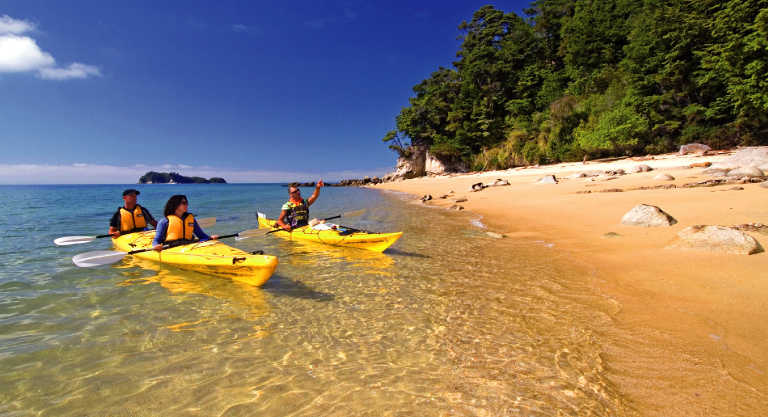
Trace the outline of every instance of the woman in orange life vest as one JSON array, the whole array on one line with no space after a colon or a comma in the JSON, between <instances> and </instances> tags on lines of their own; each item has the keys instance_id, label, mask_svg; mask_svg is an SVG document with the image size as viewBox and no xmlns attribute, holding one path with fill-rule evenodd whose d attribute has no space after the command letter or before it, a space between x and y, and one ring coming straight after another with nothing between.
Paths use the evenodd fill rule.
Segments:
<instances>
[{"instance_id":1,"label":"woman in orange life vest","mask_svg":"<svg viewBox=\"0 0 768 417\"><path fill-rule=\"evenodd\" d=\"M192 242L195 236L202 242L211 239L218 239L217 235L208 236L200 227L192 214L187 212L189 203L185 195L174 195L168 201L165 206L164 212L165 218L157 223L155 238L152 243L153 249L160 252L164 243L182 240Z\"/></svg>"},{"instance_id":2,"label":"woman in orange life vest","mask_svg":"<svg viewBox=\"0 0 768 417\"><path fill-rule=\"evenodd\" d=\"M300 191L297 187L288 187L290 197L289 201L283 205L277 224L286 231L289 231L293 228L307 226L309 219L309 206L313 204L319 196L320 188L325 186L321 178L317 183L315 190L311 196L307 199L302 199Z\"/></svg>"},{"instance_id":3,"label":"woman in orange life vest","mask_svg":"<svg viewBox=\"0 0 768 417\"><path fill-rule=\"evenodd\" d=\"M137 196L140 192L133 189L127 189L122 194L125 203L123 207L119 207L117 211L112 217L110 221L110 225L109 234L115 238L119 237L121 233L130 233L135 231L144 230L149 223L156 228L158 223L151 215L147 209L137 204Z\"/></svg>"}]
</instances>

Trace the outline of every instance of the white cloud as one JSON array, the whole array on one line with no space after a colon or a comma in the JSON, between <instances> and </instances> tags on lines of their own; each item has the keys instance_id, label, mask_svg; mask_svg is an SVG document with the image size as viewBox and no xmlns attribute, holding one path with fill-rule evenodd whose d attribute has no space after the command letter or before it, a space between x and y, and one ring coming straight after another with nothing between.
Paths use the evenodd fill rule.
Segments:
<instances>
[{"instance_id":1,"label":"white cloud","mask_svg":"<svg viewBox=\"0 0 768 417\"><path fill-rule=\"evenodd\" d=\"M36 26L26 21L16 20L4 14L0 19L0 73L25 72L37 72L38 77L44 79L63 80L75 78L86 78L90 76L101 76L101 73L97 67L74 62L65 68L57 68L55 59L48 53L40 49L34 38L18 35L33 30Z\"/></svg>"},{"instance_id":2,"label":"white cloud","mask_svg":"<svg viewBox=\"0 0 768 417\"><path fill-rule=\"evenodd\" d=\"M42 68L38 70L39 77L45 79L62 80L74 78L86 78L90 75L102 76L101 72L96 67L78 63L74 63L65 68Z\"/></svg>"},{"instance_id":3,"label":"white cloud","mask_svg":"<svg viewBox=\"0 0 768 417\"><path fill-rule=\"evenodd\" d=\"M16 20L12 18L7 15L3 15L0 19L0 35L13 34L19 35L28 31L34 30L36 26L31 23L26 21Z\"/></svg>"},{"instance_id":4,"label":"white cloud","mask_svg":"<svg viewBox=\"0 0 768 417\"><path fill-rule=\"evenodd\" d=\"M168 164L155 166L140 164L125 167L106 165L76 163L71 165L7 164L0 164L0 184L126 184L137 183L139 178L148 171L167 172L177 172L185 176L197 176L205 178L220 177L231 183L285 183L294 181L305 182L316 181L321 178L328 182L335 182L345 179L361 179L366 176L382 176L394 168L375 168L364 172L360 171L299 172L289 171L239 170L206 166L198 167L183 165L172 165Z\"/></svg>"},{"instance_id":5,"label":"white cloud","mask_svg":"<svg viewBox=\"0 0 768 417\"><path fill-rule=\"evenodd\" d=\"M55 65L55 60L51 55L41 50L37 45L34 39L24 36L18 36L11 34L0 36L0 72L26 72Z\"/></svg>"}]
</instances>

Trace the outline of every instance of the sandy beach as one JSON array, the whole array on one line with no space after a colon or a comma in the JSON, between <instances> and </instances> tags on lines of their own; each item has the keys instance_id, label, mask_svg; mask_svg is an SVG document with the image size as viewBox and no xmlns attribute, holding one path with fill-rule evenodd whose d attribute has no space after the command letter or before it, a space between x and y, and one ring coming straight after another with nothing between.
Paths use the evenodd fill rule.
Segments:
<instances>
[{"instance_id":1,"label":"sandy beach","mask_svg":"<svg viewBox=\"0 0 768 417\"><path fill-rule=\"evenodd\" d=\"M480 215L489 232L504 234L506 239L522 239L534 245L552 245L558 255L590 267L596 289L617 302L620 311L613 317L616 326L643 341L636 346L606 346L606 369L631 403L635 403L640 415L759 415L768 411L768 294L768 253L736 255L700 250L664 249L665 244L686 228L695 225L733 226L750 223L768 224L768 190L757 183L679 189L684 184L712 179L699 168L686 168L693 164L722 161L733 154L725 152L702 156L666 154L648 158L630 158L607 162L567 163L531 168L416 179L376 185L375 188L412 193L416 199L428 194L434 199L424 203L448 209L455 204ZM678 224L666 227L637 227L620 225L622 217L639 204L655 205L676 219ZM655 170L610 178L564 178L574 173L628 169L644 163ZM497 179L509 180L510 186L489 187L477 192L468 192L474 183L490 183ZM755 232L746 232L766 248L768 235ZM546 175L555 175L560 183L548 184L535 182ZM674 183L678 188L630 190ZM664 182L653 178L660 174L669 174L676 179ZM620 234L621 238L601 238L609 232ZM599 192L617 188L623 192Z\"/></svg>"}]
</instances>

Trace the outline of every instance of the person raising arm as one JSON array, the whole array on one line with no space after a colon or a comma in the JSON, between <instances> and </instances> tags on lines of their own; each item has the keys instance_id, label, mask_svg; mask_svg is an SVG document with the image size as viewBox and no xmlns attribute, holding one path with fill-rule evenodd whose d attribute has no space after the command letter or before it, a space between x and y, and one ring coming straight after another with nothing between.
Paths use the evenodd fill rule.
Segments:
<instances>
[{"instance_id":1,"label":"person raising arm","mask_svg":"<svg viewBox=\"0 0 768 417\"><path fill-rule=\"evenodd\" d=\"M321 178L317 183L313 194L307 199L302 199L300 191L297 187L289 187L288 191L290 197L289 201L282 206L281 213L276 223L287 232L294 228L301 227L308 225L309 219L309 207L318 199L320 192L320 188L325 186Z\"/></svg>"}]
</instances>

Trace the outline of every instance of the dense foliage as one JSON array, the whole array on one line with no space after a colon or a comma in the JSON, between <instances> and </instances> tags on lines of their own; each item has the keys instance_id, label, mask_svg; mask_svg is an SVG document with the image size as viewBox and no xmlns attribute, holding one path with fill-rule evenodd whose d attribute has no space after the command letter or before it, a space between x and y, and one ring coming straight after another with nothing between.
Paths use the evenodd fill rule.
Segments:
<instances>
[{"instance_id":1,"label":"dense foliage","mask_svg":"<svg viewBox=\"0 0 768 417\"><path fill-rule=\"evenodd\" d=\"M460 26L462 44L452 68L440 68L414 88L415 95L396 117L396 128L382 139L402 156L407 156L415 146L427 147L434 156L460 158L473 169L498 169L512 166L610 156L670 152L680 145L699 141L714 148L768 144L768 0L536 0L526 12L527 19L485 5Z\"/></svg>"},{"instance_id":2,"label":"dense foliage","mask_svg":"<svg viewBox=\"0 0 768 417\"><path fill-rule=\"evenodd\" d=\"M223 178L213 177L209 180L199 177L194 176L192 177L186 177L174 172L164 173L149 171L139 179L139 183L145 184L146 183L152 183L156 184L161 183L169 183L173 182L181 184L200 183L227 183Z\"/></svg>"}]
</instances>

